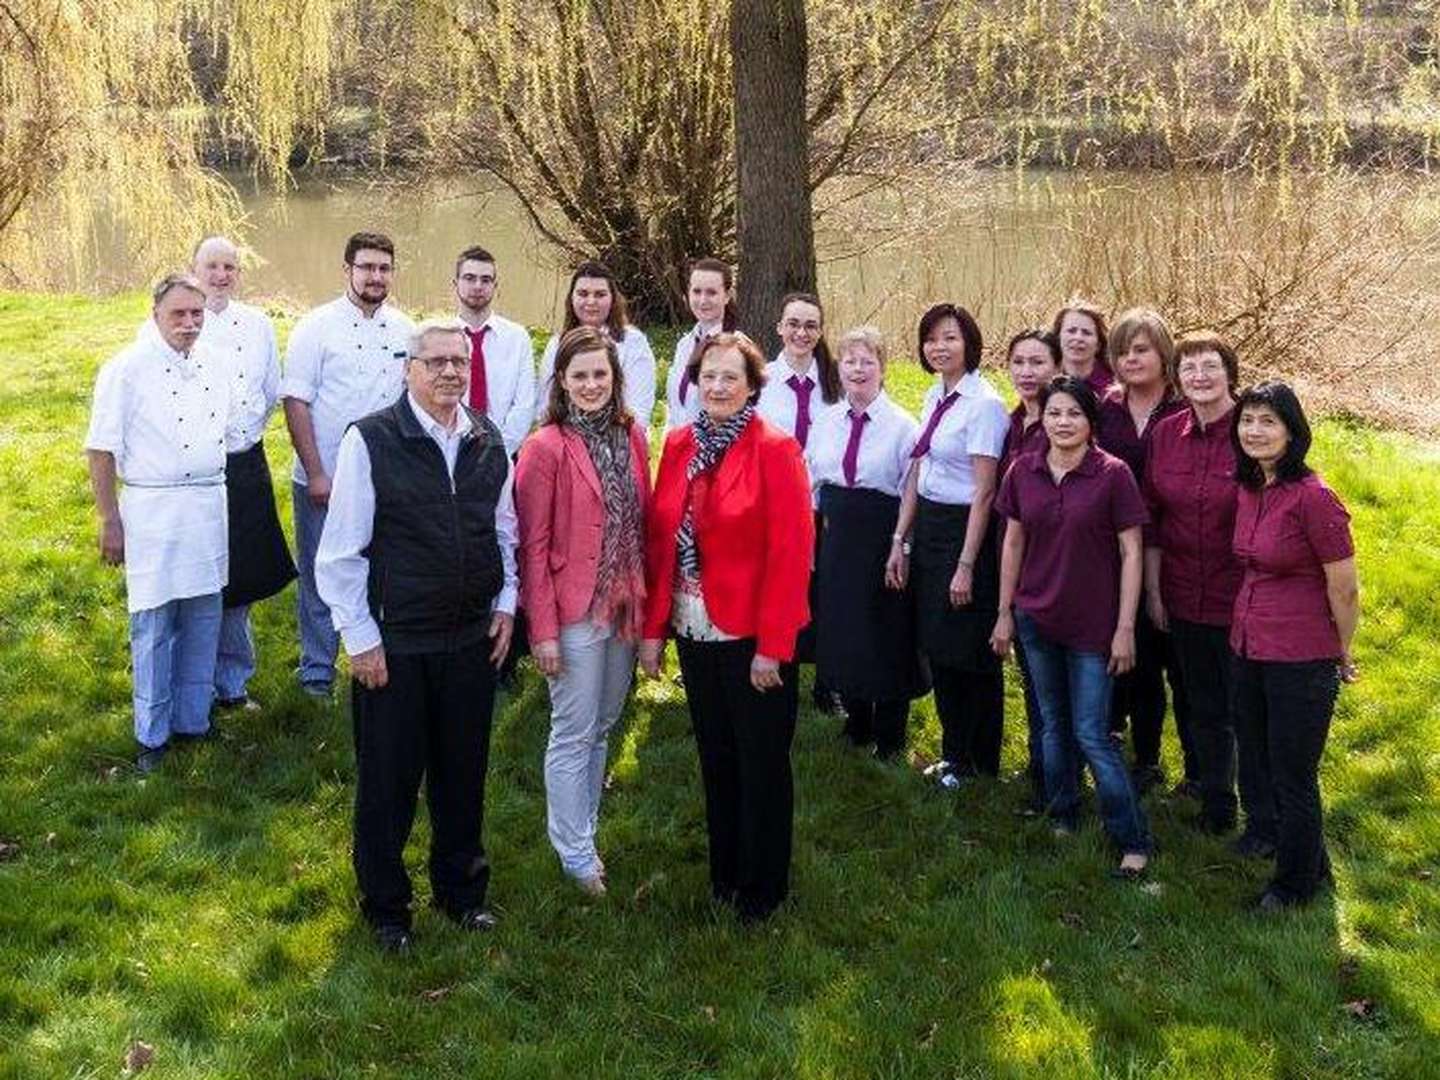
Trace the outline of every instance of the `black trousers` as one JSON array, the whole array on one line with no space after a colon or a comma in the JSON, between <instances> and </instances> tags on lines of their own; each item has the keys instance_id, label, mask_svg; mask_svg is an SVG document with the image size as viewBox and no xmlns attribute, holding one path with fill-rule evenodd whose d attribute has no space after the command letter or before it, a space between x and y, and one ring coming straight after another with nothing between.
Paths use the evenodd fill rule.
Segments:
<instances>
[{"instance_id":1,"label":"black trousers","mask_svg":"<svg viewBox=\"0 0 1440 1080\"><path fill-rule=\"evenodd\" d=\"M1318 771L1338 692L1339 680L1335 660L1296 662L1259 661L1236 657L1233 670L1233 711L1238 741L1242 790L1253 790L1246 831L1276 844L1276 867L1270 890L1291 901L1304 901L1313 895L1330 870L1323 837Z\"/></svg>"},{"instance_id":2,"label":"black trousers","mask_svg":"<svg viewBox=\"0 0 1440 1080\"><path fill-rule=\"evenodd\" d=\"M942 730L941 756L958 771L997 776L999 771L1003 726L1004 691L1002 667L997 659L992 668L984 670L962 670L932 661L932 683L936 708Z\"/></svg>"},{"instance_id":3,"label":"black trousers","mask_svg":"<svg viewBox=\"0 0 1440 1080\"><path fill-rule=\"evenodd\" d=\"M1112 697L1111 730L1119 732L1130 726L1134 764L1138 769L1159 765L1166 704L1166 683L1168 679L1177 735L1181 746L1185 779L1200 780L1191 737L1188 700L1182 674L1174 656L1170 636L1157 629L1142 608L1137 614L1136 637L1136 663L1131 671L1115 678Z\"/></svg>"},{"instance_id":4,"label":"black trousers","mask_svg":"<svg viewBox=\"0 0 1440 1080\"><path fill-rule=\"evenodd\" d=\"M782 687L762 694L750 684L750 666L755 653L755 639L721 642L698 642L678 637L677 650L696 739L705 797L712 894L718 899L735 904L743 918L765 918L788 896L793 824L793 783L789 753L795 730L798 705L798 667L793 663L781 665Z\"/></svg>"},{"instance_id":5,"label":"black trousers","mask_svg":"<svg viewBox=\"0 0 1440 1080\"><path fill-rule=\"evenodd\" d=\"M844 730L845 736L858 747L874 743L878 757L893 757L904 750L909 709L909 699L877 701L845 696L842 701L847 715Z\"/></svg>"},{"instance_id":6,"label":"black trousers","mask_svg":"<svg viewBox=\"0 0 1440 1080\"><path fill-rule=\"evenodd\" d=\"M402 854L412 828L421 779L425 779L431 826L429 872L435 904L453 915L484 904L490 871L481 841L484 796L496 675L488 657L490 643L486 640L472 648L451 653L387 656L388 684L370 691L352 679L352 707L357 766L353 859L364 917L373 924L409 926L412 891Z\"/></svg>"},{"instance_id":7,"label":"black trousers","mask_svg":"<svg viewBox=\"0 0 1440 1080\"><path fill-rule=\"evenodd\" d=\"M1237 771L1235 734L1231 711L1231 688L1233 657L1228 644L1229 628L1206 625L1172 618L1170 622L1171 643L1186 692L1190 739L1197 779L1202 787L1202 816L1213 829L1229 829L1235 825L1237 817L1236 783Z\"/></svg>"}]
</instances>

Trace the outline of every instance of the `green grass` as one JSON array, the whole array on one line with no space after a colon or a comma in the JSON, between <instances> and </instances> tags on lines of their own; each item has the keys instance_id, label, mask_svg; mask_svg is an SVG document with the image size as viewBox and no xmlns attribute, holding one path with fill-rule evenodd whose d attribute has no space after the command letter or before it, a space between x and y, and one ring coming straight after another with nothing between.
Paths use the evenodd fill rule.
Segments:
<instances>
[{"instance_id":1,"label":"green grass","mask_svg":"<svg viewBox=\"0 0 1440 1080\"><path fill-rule=\"evenodd\" d=\"M684 703L670 683L642 683L616 743L600 838L615 884L607 902L586 903L564 882L545 838L541 759L547 721L545 688L531 670L496 714L486 822L499 931L467 939L422 909L417 955L399 962L379 957L358 925L348 851L352 758L347 710L313 704L291 685L296 651L291 594L258 608L261 713L226 722L217 741L177 753L147 781L132 773L123 579L99 564L81 445L96 363L131 336L144 302L0 295L0 835L20 850L0 867L0 1078L114 1077L132 1040L157 1048L147 1076L162 1077L1204 1077L1440 1077L1440 817L1435 810L1440 759L1440 452L1413 439L1333 422L1318 424L1315 460L1353 510L1365 598L1357 652L1364 680L1343 692L1323 771L1337 891L1300 915L1268 923L1240 910L1263 877L1181 823L1190 808L1154 797L1148 804L1162 848L1149 892L1108 881L1109 856L1093 821L1069 843L1019 815L1021 781L983 782L954 798L926 789L916 775L842 750L833 720L803 713L794 749L797 801L793 902L765 928L749 932L708 902L700 789ZM1023 761L1023 723L1013 687L1004 761L1011 772ZM929 703L914 710L912 748L933 753L938 737ZM917 368L897 364L891 386L912 407L925 384ZM278 478L289 455L278 420L266 441ZM424 817L410 859L423 902Z\"/></svg>"}]
</instances>

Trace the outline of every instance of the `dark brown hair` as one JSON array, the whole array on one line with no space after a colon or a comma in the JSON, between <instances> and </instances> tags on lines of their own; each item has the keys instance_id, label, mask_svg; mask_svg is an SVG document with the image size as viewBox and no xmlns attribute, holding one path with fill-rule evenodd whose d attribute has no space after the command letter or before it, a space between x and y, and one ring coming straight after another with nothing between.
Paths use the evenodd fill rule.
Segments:
<instances>
[{"instance_id":1,"label":"dark brown hair","mask_svg":"<svg viewBox=\"0 0 1440 1080\"><path fill-rule=\"evenodd\" d=\"M566 291L565 315L562 327L562 334L574 329L581 325L574 309L573 296L577 282L582 278L605 279L612 293L612 304L606 323L612 337L617 344L622 340L629 322L627 302L611 270L602 263L594 260L588 260L581 263L575 268Z\"/></svg>"},{"instance_id":2,"label":"dark brown hair","mask_svg":"<svg viewBox=\"0 0 1440 1080\"><path fill-rule=\"evenodd\" d=\"M1097 340L1096 361L1108 364L1108 336L1106 319L1103 311L1095 304L1082 298L1072 297L1056 314L1052 322L1051 332L1059 342L1061 335L1061 329L1065 316L1069 314L1078 314L1089 318L1094 326Z\"/></svg>"},{"instance_id":3,"label":"dark brown hair","mask_svg":"<svg viewBox=\"0 0 1440 1080\"><path fill-rule=\"evenodd\" d=\"M723 287L728 291L733 290L734 282L734 274L730 265L722 260L710 256L692 260L688 267L686 275L687 295L690 280L697 271L719 273L722 278ZM722 331L733 331L738 329L738 313L734 296L732 295L726 300L721 327Z\"/></svg>"},{"instance_id":4,"label":"dark brown hair","mask_svg":"<svg viewBox=\"0 0 1440 1080\"><path fill-rule=\"evenodd\" d=\"M498 265L494 257L488 250L481 246L476 245L468 247L459 253L456 259L454 274L457 278L464 261L476 261L490 264L498 269Z\"/></svg>"},{"instance_id":5,"label":"dark brown hair","mask_svg":"<svg viewBox=\"0 0 1440 1080\"><path fill-rule=\"evenodd\" d=\"M695 349L686 367L687 375L692 383L699 387L701 365L704 358L709 352L735 347L740 353L745 363L745 372L751 400L755 400L766 381L765 371L766 361L758 346L747 336L740 332L726 331L708 338Z\"/></svg>"},{"instance_id":6,"label":"dark brown hair","mask_svg":"<svg viewBox=\"0 0 1440 1080\"><path fill-rule=\"evenodd\" d=\"M352 265L355 257L359 251L367 249L380 251L389 255L394 261L394 243L387 235L376 232L358 232L349 236L344 251L344 261L347 266Z\"/></svg>"},{"instance_id":7,"label":"dark brown hair","mask_svg":"<svg viewBox=\"0 0 1440 1080\"><path fill-rule=\"evenodd\" d=\"M780 320L783 321L785 308L791 303L796 302L804 303L815 307L821 316L821 330L813 350L813 354L818 371L820 388L823 401L829 405L838 401L841 393L838 367L832 355L824 335L824 311L819 299L813 294L801 292L791 292L782 297Z\"/></svg>"},{"instance_id":8,"label":"dark brown hair","mask_svg":"<svg viewBox=\"0 0 1440 1080\"><path fill-rule=\"evenodd\" d=\"M563 384L564 375L570 363L576 356L593 351L602 351L607 355L612 377L612 399L615 403L614 426L628 427L634 419L624 403L624 376L616 344L606 334L595 328L579 326L565 332L561 338L555 355L552 379L543 424L561 424L568 414L568 396Z\"/></svg>"},{"instance_id":9,"label":"dark brown hair","mask_svg":"<svg viewBox=\"0 0 1440 1080\"><path fill-rule=\"evenodd\" d=\"M933 330L946 318L953 318L958 324L965 350L964 363L966 372L974 372L981 363L983 351L983 336L977 321L964 307L950 303L941 303L932 306L922 315L919 325L917 339L917 352L922 368L928 373L934 373L934 369L924 355L924 345Z\"/></svg>"}]
</instances>

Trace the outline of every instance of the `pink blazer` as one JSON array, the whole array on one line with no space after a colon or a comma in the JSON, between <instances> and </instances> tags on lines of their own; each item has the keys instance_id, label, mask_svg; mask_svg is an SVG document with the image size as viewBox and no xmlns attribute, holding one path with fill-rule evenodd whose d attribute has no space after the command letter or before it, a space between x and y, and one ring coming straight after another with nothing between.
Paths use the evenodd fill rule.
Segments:
<instances>
[{"instance_id":1,"label":"pink blazer","mask_svg":"<svg viewBox=\"0 0 1440 1080\"><path fill-rule=\"evenodd\" d=\"M531 644L557 639L561 627L583 620L590 608L595 589L605 517L600 480L582 437L563 425L545 424L530 435L520 449L514 488L519 525L519 568L521 599L529 624ZM648 508L651 487L648 465L648 446L642 426L632 423L630 430L633 470L643 518Z\"/></svg>"}]
</instances>

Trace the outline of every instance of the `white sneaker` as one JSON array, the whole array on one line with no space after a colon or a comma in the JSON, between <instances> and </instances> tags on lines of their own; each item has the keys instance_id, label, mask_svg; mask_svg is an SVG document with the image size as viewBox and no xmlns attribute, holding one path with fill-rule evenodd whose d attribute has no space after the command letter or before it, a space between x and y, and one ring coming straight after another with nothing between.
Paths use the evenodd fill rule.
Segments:
<instances>
[{"instance_id":1,"label":"white sneaker","mask_svg":"<svg viewBox=\"0 0 1440 1080\"><path fill-rule=\"evenodd\" d=\"M945 760L939 760L927 767L922 772L922 776L927 779L938 780L942 777L950 774L951 768L951 764Z\"/></svg>"}]
</instances>

